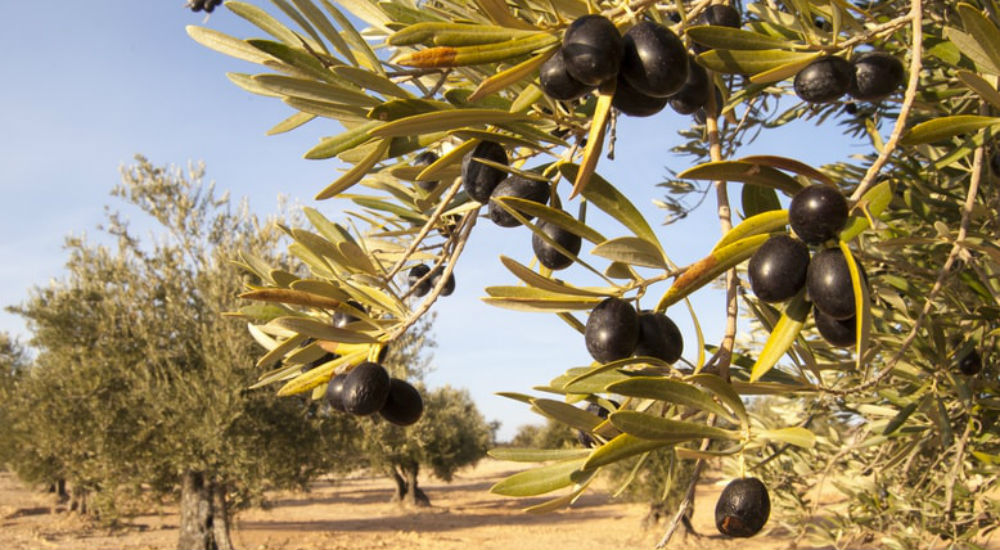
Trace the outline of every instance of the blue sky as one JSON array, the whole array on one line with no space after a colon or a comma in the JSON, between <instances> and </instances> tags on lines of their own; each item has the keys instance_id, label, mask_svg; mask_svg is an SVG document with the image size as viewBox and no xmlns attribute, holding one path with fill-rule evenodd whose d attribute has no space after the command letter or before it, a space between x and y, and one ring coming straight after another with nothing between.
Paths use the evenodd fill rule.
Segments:
<instances>
[{"instance_id":1,"label":"blue sky","mask_svg":"<svg viewBox=\"0 0 1000 550\"><path fill-rule=\"evenodd\" d=\"M90 2L2 2L8 25L0 37L0 51L5 51L4 84L0 86L0 117L6 130L0 136L0 233L0 306L23 302L29 288L60 276L65 258L61 243L68 234L96 235L105 203L117 207L107 193L118 179L118 169L139 152L156 164L206 162L208 177L237 197L247 196L255 212L265 215L276 211L279 193L336 217L338 201L314 202L311 197L336 177L338 165L331 161L306 161L301 155L322 137L339 131L333 121L318 120L287 134L267 137L266 130L293 112L277 100L250 95L229 82L225 72L262 72L260 68L205 49L186 36L185 25L203 23L204 16L184 9L182 0L135 3L122 0ZM496 391L522 391L543 384L566 369L590 363L581 336L553 316L506 311L482 304L483 286L516 282L498 262L501 253L527 263L531 260L530 232L525 229L500 229L483 220L456 268L457 291L437 304L435 371L428 376L430 386L447 384L469 388L486 417L502 421L501 438L509 438L521 424L541 421L522 404L491 395ZM689 120L668 110L648 119L620 119L615 161L602 160L598 171L628 195L655 226L665 217L650 201L663 195L656 186L668 168L683 170L689 161L668 152L680 139L675 132ZM810 124L781 129L738 154L779 154L818 164L841 158L855 151L847 138L820 136ZM673 261L684 265L704 255L720 235L711 197L701 210L681 222L656 229ZM723 317L723 298L717 291L703 290L693 298L708 340L717 341ZM221 7L203 24L239 37L257 37L262 33ZM694 357L694 338L687 312L678 308L669 312L687 336L686 357ZM27 338L22 319L2 311L0 329ZM581 284L598 284L587 272L572 268L560 276ZM625 235L625 230L611 222L594 220L607 237ZM666 287L651 290L651 303ZM272 11L270 3L252 2Z\"/></svg>"}]
</instances>

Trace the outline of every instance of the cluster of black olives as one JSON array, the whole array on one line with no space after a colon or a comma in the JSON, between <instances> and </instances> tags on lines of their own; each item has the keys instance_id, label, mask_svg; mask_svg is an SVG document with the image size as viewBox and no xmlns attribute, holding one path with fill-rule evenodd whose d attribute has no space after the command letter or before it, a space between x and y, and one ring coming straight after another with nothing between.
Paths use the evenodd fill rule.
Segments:
<instances>
[{"instance_id":1,"label":"cluster of black olives","mask_svg":"<svg viewBox=\"0 0 1000 550\"><path fill-rule=\"evenodd\" d=\"M811 257L807 245L821 245L836 237L847 221L849 211L847 201L837 189L824 185L813 185L800 191L794 196L789 209L789 222L798 239L785 235L772 236L752 255L748 268L751 287L758 298L766 302L782 302L796 296L805 286L809 298L815 307L813 314L819 332L831 345L843 347L853 345L856 339L856 324L855 297L848 264L840 247L822 248Z\"/></svg>"},{"instance_id":2,"label":"cluster of black olives","mask_svg":"<svg viewBox=\"0 0 1000 550\"><path fill-rule=\"evenodd\" d=\"M219 5L222 3L222 0L189 0L188 7L194 12L204 11L210 13Z\"/></svg>"},{"instance_id":3,"label":"cluster of black olives","mask_svg":"<svg viewBox=\"0 0 1000 550\"><path fill-rule=\"evenodd\" d=\"M432 274L430 267L425 264L418 264L410 269L407 275L407 280L414 296L418 297L422 297L429 293L431 289L437 285L443 272L443 267L436 268ZM443 296L449 296L455 291L455 280L454 273L451 273L443 286L440 294Z\"/></svg>"},{"instance_id":4,"label":"cluster of black olives","mask_svg":"<svg viewBox=\"0 0 1000 550\"><path fill-rule=\"evenodd\" d=\"M904 67L898 58L883 52L871 51L857 55L850 62L839 56L826 56L816 59L796 74L793 83L795 93L802 100L809 103L829 103L837 100L846 93L855 99L861 101L877 102L891 94L902 84L904 77Z\"/></svg>"},{"instance_id":5,"label":"cluster of black olives","mask_svg":"<svg viewBox=\"0 0 1000 550\"><path fill-rule=\"evenodd\" d=\"M612 105L626 115L645 117L659 112L668 104L678 113L691 115L708 104L713 87L706 71L688 52L681 39L667 27L651 21L643 21L633 26L622 36L612 21L600 15L586 15L575 20L566 30L560 49L540 67L539 78L542 90L548 97L558 100L573 100L579 98L612 79L617 80ZM701 23L737 27L741 24L738 12L729 6L713 5L704 12Z\"/></svg>"},{"instance_id":6,"label":"cluster of black olives","mask_svg":"<svg viewBox=\"0 0 1000 550\"><path fill-rule=\"evenodd\" d=\"M584 334L587 350L594 359L602 363L623 359L632 356L653 357L672 364L679 359L683 351L683 338L676 324L666 314L646 311L639 313L627 302L618 298L606 298L592 310L587 321Z\"/></svg>"},{"instance_id":7,"label":"cluster of black olives","mask_svg":"<svg viewBox=\"0 0 1000 550\"><path fill-rule=\"evenodd\" d=\"M423 412L423 402L419 392L415 387L402 379L392 378L384 367L374 362L363 362L348 372L335 375L328 383L325 398L333 409L359 416L366 416L377 413L389 422L401 426L411 425L419 420Z\"/></svg>"}]
</instances>

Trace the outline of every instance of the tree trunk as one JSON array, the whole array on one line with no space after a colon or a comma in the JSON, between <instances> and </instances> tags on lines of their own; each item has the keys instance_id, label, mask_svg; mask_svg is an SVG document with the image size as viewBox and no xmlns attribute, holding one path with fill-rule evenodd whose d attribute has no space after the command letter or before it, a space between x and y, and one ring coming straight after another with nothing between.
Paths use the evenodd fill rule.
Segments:
<instances>
[{"instance_id":1,"label":"tree trunk","mask_svg":"<svg viewBox=\"0 0 1000 550\"><path fill-rule=\"evenodd\" d=\"M227 487L225 483L219 482L212 483L212 501L213 529L215 545L218 550L233 550L233 545L230 536L230 517L227 500Z\"/></svg>"},{"instance_id":2,"label":"tree trunk","mask_svg":"<svg viewBox=\"0 0 1000 550\"><path fill-rule=\"evenodd\" d=\"M212 515L212 504L210 498L210 487L206 486L204 473L200 472L188 471L183 474L181 482L180 515L180 524L177 550L217 550L214 539Z\"/></svg>"},{"instance_id":3,"label":"tree trunk","mask_svg":"<svg viewBox=\"0 0 1000 550\"><path fill-rule=\"evenodd\" d=\"M69 500L69 495L66 489L66 480L61 478L56 481L55 486L55 492L57 496L59 502L65 502Z\"/></svg>"},{"instance_id":4,"label":"tree trunk","mask_svg":"<svg viewBox=\"0 0 1000 550\"><path fill-rule=\"evenodd\" d=\"M84 515L88 514L88 503L89 491L82 487L74 484L71 491L69 507L69 511Z\"/></svg>"},{"instance_id":5,"label":"tree trunk","mask_svg":"<svg viewBox=\"0 0 1000 550\"><path fill-rule=\"evenodd\" d=\"M403 499L407 492L406 481L394 466L390 468L390 474L395 484L395 490L391 501L394 502L402 503Z\"/></svg>"},{"instance_id":6,"label":"tree trunk","mask_svg":"<svg viewBox=\"0 0 1000 550\"><path fill-rule=\"evenodd\" d=\"M413 464L402 468L406 476L407 491L404 497L404 502L407 506L418 507L423 507L430 506L429 498L426 495L418 486L417 478L419 471L419 464Z\"/></svg>"}]
</instances>

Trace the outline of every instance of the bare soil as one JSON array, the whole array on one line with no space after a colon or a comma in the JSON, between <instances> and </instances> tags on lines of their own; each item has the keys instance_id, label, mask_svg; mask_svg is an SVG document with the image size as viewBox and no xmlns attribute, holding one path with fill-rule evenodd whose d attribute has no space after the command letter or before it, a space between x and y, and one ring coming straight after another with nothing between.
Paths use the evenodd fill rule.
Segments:
<instances>
[{"instance_id":1,"label":"bare soil","mask_svg":"<svg viewBox=\"0 0 1000 550\"><path fill-rule=\"evenodd\" d=\"M431 508L407 509L389 502L393 486L387 478L359 475L344 479L320 479L306 492L280 492L271 494L268 508L243 511L235 518L234 543L240 549L477 549L652 549L662 535L664 525L645 531L640 526L647 509L644 505L615 502L600 492L585 495L569 509L541 515L523 513L522 508L548 500L544 498L516 499L489 494L488 490L496 481L528 466L522 464L485 459L475 468L459 472L451 484L424 478L421 485L432 501ZM0 548L12 550L45 548L104 549L175 549L178 523L177 508L169 507L126 519L123 526L112 530L94 526L56 504L54 496L23 485L11 474L0 473ZM668 548L678 549L788 548L792 541L772 520L772 529L751 539L734 540L721 537L714 528L713 509L722 485L703 482L697 496L693 525L703 537L684 536L684 528L678 529Z\"/></svg>"}]
</instances>

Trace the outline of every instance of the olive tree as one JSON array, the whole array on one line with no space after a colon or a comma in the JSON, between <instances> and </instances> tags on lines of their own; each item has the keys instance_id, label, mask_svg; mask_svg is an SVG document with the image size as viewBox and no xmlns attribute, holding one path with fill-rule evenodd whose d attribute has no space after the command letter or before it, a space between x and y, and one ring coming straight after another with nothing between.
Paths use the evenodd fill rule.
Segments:
<instances>
[{"instance_id":1,"label":"olive tree","mask_svg":"<svg viewBox=\"0 0 1000 550\"><path fill-rule=\"evenodd\" d=\"M189 35L211 49L267 67L262 74L230 73L232 82L250 92L279 98L296 111L271 132L288 131L315 120L333 130L304 156L340 160L347 168L314 198L351 200L349 224L306 210L314 230L293 232L292 252L311 268L309 277L275 276L267 265L246 265L261 280L243 298L288 308L255 326L279 342L270 357L285 364L298 338L315 337L342 359L285 382L279 393L320 392L329 378L403 335L438 299L481 216L532 236L536 258L500 258L512 279L485 287L486 304L547 315L581 332L595 363L569 370L543 386L558 399L511 391L504 394L565 425L591 433L595 448L498 450L497 457L546 463L500 482L492 491L516 497L563 490L535 512L568 505L611 465L641 464L650 453L669 452L692 467L681 503L663 538L664 544L689 508L706 460L719 458L734 478L762 477L749 518L732 514L731 501L719 500L717 524L725 534L751 535L768 519L768 485L775 505L771 524L844 546L877 538L886 546L980 543L997 524L997 376L994 356L1000 311L997 177L1000 167L991 134L1000 122L998 6L989 0L951 3L928 0L869 2L749 1L745 3L551 0L277 1L281 20L255 6L231 0L225 7L263 30L267 38L238 39L204 27L188 27ZM695 116L676 147L692 164L666 182L667 221L690 215L687 198L714 197L702 213L718 218L719 240L690 266L670 261L670 225L656 229L636 210L627 187L600 176L602 156L621 116L654 116L667 105ZM816 167L796 159L795 146L765 155L741 156L740 148L792 120L807 121L865 144L865 152L846 161ZM669 315L685 315L684 300L715 282L722 285L723 325L704 332L679 362ZM352 298L371 312L356 330L332 330L327 317ZM763 414L743 401L766 394L782 414ZM573 405L585 399L611 409L606 420ZM847 497L843 504L820 507L819 495L834 488ZM604 235L592 223L599 216L620 222L616 234ZM736 337L741 314L757 328L751 341ZM572 264L582 273L571 282L553 273Z\"/></svg>"},{"instance_id":2,"label":"olive tree","mask_svg":"<svg viewBox=\"0 0 1000 550\"><path fill-rule=\"evenodd\" d=\"M276 261L275 246L281 234L276 227L259 223L244 204L236 208L203 179L203 169L160 168L141 157L122 171L122 180L112 193L147 218L159 232L147 242L137 237L120 213L110 210L105 228L113 245L98 245L81 238L68 238L67 276L35 289L25 303L11 310L25 316L38 357L18 382L16 400L1 407L13 417L15 471L32 481L68 480L78 504L113 520L129 497L149 490L163 498L180 498L179 549L231 548L229 530L232 513L260 499L265 488L298 486L340 465L353 466L353 436L342 419L318 414L318 407L301 400L282 399L267 391L248 388L258 379L257 344L246 330L247 311L239 313L236 295L244 282L232 259L245 249ZM304 346L301 357L323 355L321 349Z\"/></svg>"}]
</instances>

